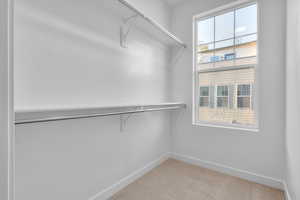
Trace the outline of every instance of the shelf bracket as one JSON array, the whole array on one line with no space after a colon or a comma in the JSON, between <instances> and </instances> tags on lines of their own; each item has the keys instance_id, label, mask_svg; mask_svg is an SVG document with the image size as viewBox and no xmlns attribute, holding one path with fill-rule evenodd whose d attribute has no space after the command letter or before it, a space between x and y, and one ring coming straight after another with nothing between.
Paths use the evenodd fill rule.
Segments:
<instances>
[{"instance_id":1,"label":"shelf bracket","mask_svg":"<svg viewBox=\"0 0 300 200\"><path fill-rule=\"evenodd\" d=\"M183 55L186 49L186 47L180 47L178 50L178 48L173 50L173 52L172 57L173 57L171 61L171 65L172 67L177 64L177 63Z\"/></svg>"},{"instance_id":2,"label":"shelf bracket","mask_svg":"<svg viewBox=\"0 0 300 200\"><path fill-rule=\"evenodd\" d=\"M120 117L120 132L123 132L126 126L127 122L131 116L131 114L130 114L126 116L123 115L125 114L121 114Z\"/></svg>"},{"instance_id":3,"label":"shelf bracket","mask_svg":"<svg viewBox=\"0 0 300 200\"><path fill-rule=\"evenodd\" d=\"M120 46L124 48L127 48L126 42L127 44L127 38L130 31L132 27L133 21L135 21L137 19L138 15L137 14L132 16L131 16L127 18L125 18L123 19L123 23L120 28Z\"/></svg>"}]
</instances>

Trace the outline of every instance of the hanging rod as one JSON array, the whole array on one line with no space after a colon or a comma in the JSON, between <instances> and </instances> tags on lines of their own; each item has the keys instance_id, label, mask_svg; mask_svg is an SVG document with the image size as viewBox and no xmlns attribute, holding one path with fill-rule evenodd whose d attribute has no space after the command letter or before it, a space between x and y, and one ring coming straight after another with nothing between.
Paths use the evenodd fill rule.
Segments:
<instances>
[{"instance_id":1,"label":"hanging rod","mask_svg":"<svg viewBox=\"0 0 300 200\"><path fill-rule=\"evenodd\" d=\"M186 107L186 105L181 103L171 103L169 104L146 105L138 106L140 105L128 106L105 107L99 108L87 108L86 110L83 108L77 109L73 109L40 111L22 111L16 112L16 116L15 125L48 122L79 119L88 118L92 118L108 116L121 115L140 113L147 112L161 111L170 110L178 110ZM99 109L110 110L118 109L117 110L128 109L132 109L134 110L117 111L113 112L95 113L95 110ZM85 112L92 112L90 113L83 113ZM80 114L76 114L77 111Z\"/></svg>"},{"instance_id":2,"label":"hanging rod","mask_svg":"<svg viewBox=\"0 0 300 200\"><path fill-rule=\"evenodd\" d=\"M139 16L146 20L146 21L152 25L158 30L174 41L179 45L183 47L184 48L188 47L187 46L186 44L182 42L182 41L172 34L165 28L161 25L145 15L139 10L135 7L125 0L117 0L126 7L131 10Z\"/></svg>"}]
</instances>

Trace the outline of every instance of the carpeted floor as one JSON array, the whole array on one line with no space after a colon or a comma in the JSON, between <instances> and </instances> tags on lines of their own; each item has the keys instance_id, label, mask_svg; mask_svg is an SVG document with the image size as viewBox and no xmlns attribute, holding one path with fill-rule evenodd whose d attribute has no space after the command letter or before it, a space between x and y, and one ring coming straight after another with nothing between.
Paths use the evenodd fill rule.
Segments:
<instances>
[{"instance_id":1,"label":"carpeted floor","mask_svg":"<svg viewBox=\"0 0 300 200\"><path fill-rule=\"evenodd\" d=\"M284 200L284 195L282 191L258 184L247 181L220 173L211 170L188 164L176 160L170 159L151 171L119 192L110 199L113 200Z\"/></svg>"}]
</instances>

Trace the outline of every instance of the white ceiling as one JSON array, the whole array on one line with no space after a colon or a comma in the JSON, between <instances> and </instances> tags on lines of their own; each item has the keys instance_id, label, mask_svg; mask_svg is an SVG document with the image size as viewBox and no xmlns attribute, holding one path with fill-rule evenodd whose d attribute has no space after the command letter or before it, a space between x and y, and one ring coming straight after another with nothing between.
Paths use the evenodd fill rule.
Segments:
<instances>
[{"instance_id":1,"label":"white ceiling","mask_svg":"<svg viewBox=\"0 0 300 200\"><path fill-rule=\"evenodd\" d=\"M188 0L165 0L169 5L173 6L177 4Z\"/></svg>"}]
</instances>

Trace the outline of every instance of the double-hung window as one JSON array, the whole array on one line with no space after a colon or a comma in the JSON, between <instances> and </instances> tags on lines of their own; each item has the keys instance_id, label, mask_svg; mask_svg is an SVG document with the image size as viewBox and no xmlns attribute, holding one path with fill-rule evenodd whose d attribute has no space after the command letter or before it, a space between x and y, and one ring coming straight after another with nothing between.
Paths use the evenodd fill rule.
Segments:
<instances>
[{"instance_id":1,"label":"double-hung window","mask_svg":"<svg viewBox=\"0 0 300 200\"><path fill-rule=\"evenodd\" d=\"M209 87L207 86L201 86L200 89L199 106L202 107L208 107L209 105Z\"/></svg>"},{"instance_id":2,"label":"double-hung window","mask_svg":"<svg viewBox=\"0 0 300 200\"><path fill-rule=\"evenodd\" d=\"M217 103L217 108L227 108L228 106L228 101L229 103L228 99L229 95L228 97L228 86L217 86L217 99L216 97Z\"/></svg>"},{"instance_id":3,"label":"double-hung window","mask_svg":"<svg viewBox=\"0 0 300 200\"><path fill-rule=\"evenodd\" d=\"M198 16L194 16L194 102L199 102L194 104L194 124L206 124L246 128L257 128L255 93L254 93L257 62L257 3L254 2L240 5L235 3L225 8L220 9Z\"/></svg>"},{"instance_id":4,"label":"double-hung window","mask_svg":"<svg viewBox=\"0 0 300 200\"><path fill-rule=\"evenodd\" d=\"M237 85L237 108L246 109L250 109L251 105L251 85L249 84L239 84L241 85Z\"/></svg>"}]
</instances>

